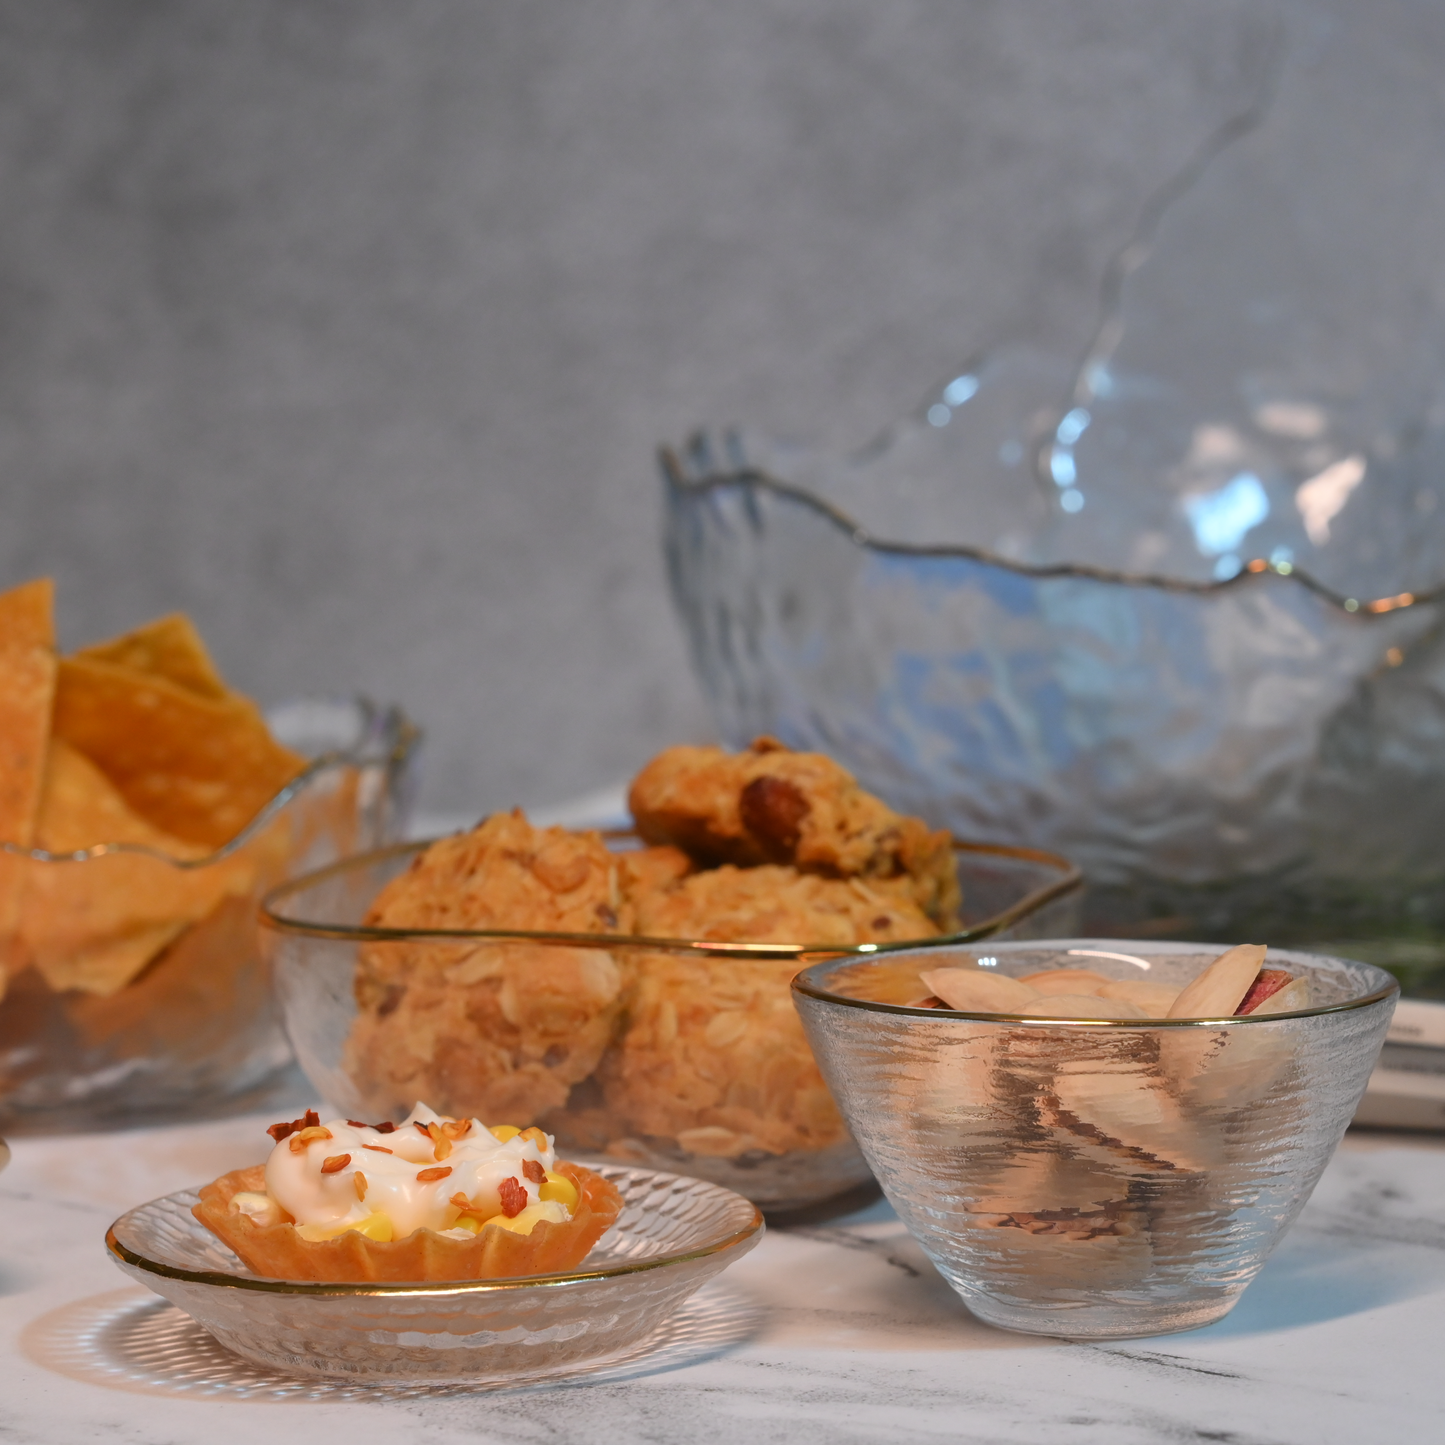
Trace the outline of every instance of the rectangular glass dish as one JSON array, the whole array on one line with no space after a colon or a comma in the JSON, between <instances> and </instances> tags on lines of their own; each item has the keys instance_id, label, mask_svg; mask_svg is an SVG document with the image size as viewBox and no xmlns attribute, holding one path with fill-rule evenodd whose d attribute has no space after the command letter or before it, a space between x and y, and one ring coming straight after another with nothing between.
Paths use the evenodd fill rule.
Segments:
<instances>
[{"instance_id":1,"label":"rectangular glass dish","mask_svg":"<svg viewBox=\"0 0 1445 1445\"><path fill-rule=\"evenodd\" d=\"M788 992L794 972L822 956L873 956L907 944L755 943L489 930L405 930L364 926L372 899L429 845L417 842L352 858L284 885L267 898L260 917L288 1030L303 1070L327 1103L349 1117L402 1117L420 1100L441 1111L501 1123L540 1123L569 1156L590 1155L701 1177L733 1189L769 1210L802 1207L842 1192L870 1177L813 1061ZM1031 850L962 843L955 845L966 926L935 945L997 937L1035 937L1066 930L1077 914L1079 871L1061 857ZM614 850L637 846L630 834L611 834Z\"/></svg>"}]
</instances>

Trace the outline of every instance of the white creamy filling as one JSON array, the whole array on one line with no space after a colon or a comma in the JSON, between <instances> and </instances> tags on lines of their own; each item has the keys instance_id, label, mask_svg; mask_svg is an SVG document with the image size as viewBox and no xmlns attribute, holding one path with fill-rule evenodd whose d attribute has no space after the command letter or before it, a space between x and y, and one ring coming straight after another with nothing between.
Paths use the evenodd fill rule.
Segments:
<instances>
[{"instance_id":1,"label":"white creamy filling","mask_svg":"<svg viewBox=\"0 0 1445 1445\"><path fill-rule=\"evenodd\" d=\"M554 1140L544 1134L545 1147L539 1146L536 1135L499 1140L478 1120L465 1121L471 1127L441 1148L416 1126L457 1124L420 1103L392 1133L331 1119L320 1126L330 1135L299 1141L299 1132L279 1141L265 1165L266 1193L300 1225L324 1225L337 1231L379 1212L389 1215L396 1240L424 1227L460 1236L468 1231L453 1229L462 1211L453 1198L461 1194L482 1217L501 1216L496 1223L516 1227L502 1212L501 1185L508 1179L525 1192L524 1212L516 1220L546 1218L564 1221L571 1215L560 1201L541 1201L538 1183L526 1178L522 1167L528 1160L546 1170L556 1170ZM237 1207L264 1223L263 1196L249 1194Z\"/></svg>"}]
</instances>

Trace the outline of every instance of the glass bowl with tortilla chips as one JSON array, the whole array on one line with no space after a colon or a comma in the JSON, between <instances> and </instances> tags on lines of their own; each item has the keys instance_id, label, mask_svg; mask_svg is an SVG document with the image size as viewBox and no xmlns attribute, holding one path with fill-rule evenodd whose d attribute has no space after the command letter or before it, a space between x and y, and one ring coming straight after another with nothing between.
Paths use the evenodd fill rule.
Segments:
<instances>
[{"instance_id":1,"label":"glass bowl with tortilla chips","mask_svg":"<svg viewBox=\"0 0 1445 1445\"><path fill-rule=\"evenodd\" d=\"M0 1126L13 1133L110 1125L209 1112L253 1093L290 1060L254 929L258 898L286 877L398 836L408 804L417 733L401 712L354 699L297 701L266 713L223 683L190 621L175 615L64 658L55 653L49 582L36 582L0 595Z\"/></svg>"},{"instance_id":2,"label":"glass bowl with tortilla chips","mask_svg":"<svg viewBox=\"0 0 1445 1445\"><path fill-rule=\"evenodd\" d=\"M629 934L627 879L659 860L631 834L539 830L501 845L534 850L533 867L568 897L586 898L585 864L619 895L615 904L587 902L588 929L564 912L557 928L393 927L371 923L377 899L397 880L414 876L430 843L410 843L351 858L281 886L264 902L261 918L287 1026L301 1066L328 1105L354 1118L403 1116L421 1098L444 1100L435 1107L502 1120L535 1118L571 1157L596 1157L708 1179L775 1211L806 1207L867 1181L870 1174L821 1078L789 996L789 981L806 960L825 955L872 955L888 945L814 940L756 943ZM1077 904L1079 874L1066 860L1030 850L954 844L964 912L952 940L1057 932ZM500 814L452 842L459 852L486 831L529 833L525 818ZM524 882L493 873L485 887L515 900Z\"/></svg>"}]
</instances>

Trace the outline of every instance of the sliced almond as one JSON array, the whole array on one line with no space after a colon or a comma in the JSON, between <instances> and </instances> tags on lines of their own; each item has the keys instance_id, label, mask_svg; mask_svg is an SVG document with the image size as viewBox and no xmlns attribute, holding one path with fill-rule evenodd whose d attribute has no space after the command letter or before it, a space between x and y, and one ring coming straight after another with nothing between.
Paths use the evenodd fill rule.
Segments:
<instances>
[{"instance_id":1,"label":"sliced almond","mask_svg":"<svg viewBox=\"0 0 1445 1445\"><path fill-rule=\"evenodd\" d=\"M323 1126L309 1126L289 1135L289 1147L292 1153L300 1153L305 1152L311 1143L318 1140L329 1140L333 1137L330 1131Z\"/></svg>"},{"instance_id":2,"label":"sliced almond","mask_svg":"<svg viewBox=\"0 0 1445 1445\"><path fill-rule=\"evenodd\" d=\"M746 1137L721 1126L700 1126L682 1131L677 1136L678 1145L690 1153L703 1156L725 1158L735 1157L744 1152L748 1144Z\"/></svg>"},{"instance_id":3,"label":"sliced almond","mask_svg":"<svg viewBox=\"0 0 1445 1445\"><path fill-rule=\"evenodd\" d=\"M1125 1000L1141 1008L1146 1017L1162 1019L1166 1017L1180 991L1177 987L1147 980L1132 979L1112 980L1098 991L1101 998Z\"/></svg>"},{"instance_id":4,"label":"sliced almond","mask_svg":"<svg viewBox=\"0 0 1445 1445\"><path fill-rule=\"evenodd\" d=\"M1032 1017L1122 1020L1146 1018L1145 1011L1126 999L1105 999L1096 995L1078 994L1059 994L1041 997L1020 1012Z\"/></svg>"},{"instance_id":5,"label":"sliced almond","mask_svg":"<svg viewBox=\"0 0 1445 1445\"><path fill-rule=\"evenodd\" d=\"M979 968L952 967L936 969L920 975L924 984L951 1009L969 1012L1018 1014L1040 997L1036 990L1014 978Z\"/></svg>"},{"instance_id":6,"label":"sliced almond","mask_svg":"<svg viewBox=\"0 0 1445 1445\"><path fill-rule=\"evenodd\" d=\"M1312 994L1309 977L1298 976L1267 998L1252 1011L1251 1017L1289 1012L1312 1007Z\"/></svg>"},{"instance_id":7,"label":"sliced almond","mask_svg":"<svg viewBox=\"0 0 1445 1445\"><path fill-rule=\"evenodd\" d=\"M1073 1146L1101 1162L1131 1163L1148 1170L1198 1172L1216 1161L1206 1132L1190 1119L1163 1085L1136 1068L1108 1068L1091 1065L1075 1070L1063 1068L1056 1077L1054 1099L1042 1101L1040 1113L1045 1122L1071 1136Z\"/></svg>"},{"instance_id":8,"label":"sliced almond","mask_svg":"<svg viewBox=\"0 0 1445 1445\"><path fill-rule=\"evenodd\" d=\"M1108 977L1093 970L1076 968L1061 968L1050 970L1044 970L1023 976L1018 980L1046 995L1067 994L1071 995L1094 994L1103 986L1112 982Z\"/></svg>"},{"instance_id":9,"label":"sliced almond","mask_svg":"<svg viewBox=\"0 0 1445 1445\"><path fill-rule=\"evenodd\" d=\"M1232 1016L1252 984L1262 965L1267 951L1264 945L1247 944L1234 947L1219 956L1197 977L1181 991L1165 1017L1170 1019L1223 1018Z\"/></svg>"}]
</instances>

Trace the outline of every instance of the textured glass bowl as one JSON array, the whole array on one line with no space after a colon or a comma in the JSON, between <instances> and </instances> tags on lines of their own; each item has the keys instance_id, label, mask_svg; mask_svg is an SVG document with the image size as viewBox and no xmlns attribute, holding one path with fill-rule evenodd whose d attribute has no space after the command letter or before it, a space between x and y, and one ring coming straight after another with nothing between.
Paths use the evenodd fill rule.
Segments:
<instances>
[{"instance_id":1,"label":"textured glass bowl","mask_svg":"<svg viewBox=\"0 0 1445 1445\"><path fill-rule=\"evenodd\" d=\"M905 1006L925 992L917 971L949 963L948 951L927 950L870 961L823 961L804 970L792 985L808 1038L854 1136L893 1206L939 1270L979 1318L1008 1329L1079 1338L1131 1337L1196 1328L1227 1314L1302 1208L1352 1118L1385 1036L1399 988L1389 974L1365 964L1272 949L1268 964L1311 976L1318 1005L1296 1013L1215 1020L1129 1023L975 1015ZM1206 945L1077 940L988 945L998 971L1016 976L1051 967L1085 967L1115 977L1148 978L1183 985L1219 953Z\"/></svg>"},{"instance_id":2,"label":"textured glass bowl","mask_svg":"<svg viewBox=\"0 0 1445 1445\"><path fill-rule=\"evenodd\" d=\"M267 718L280 741L314 760L232 840L207 858L179 861L133 844L103 845L75 855L10 852L25 870L62 870L95 882L97 891L144 890L150 878L231 868L248 855L255 874L248 893L230 894L174 940L119 992L104 997L74 989L53 991L33 967L13 975L0 1003L0 1125L14 1133L110 1126L207 1114L224 1103L236 1107L287 1063L291 1055L275 1009L267 964L258 946L255 921L258 900L281 879L400 836L410 803L418 733L398 709L380 709L362 700L296 701L274 709Z\"/></svg>"},{"instance_id":3,"label":"textured glass bowl","mask_svg":"<svg viewBox=\"0 0 1445 1445\"><path fill-rule=\"evenodd\" d=\"M1176 0L1154 17L1156 93L1189 101L1190 141L1177 108L1160 117L1177 168L1140 186L1132 222L1107 264L1098 241L1098 308L1065 333L958 339L952 374L917 377L920 405L854 453L780 445L754 434L707 437L664 459L670 583L723 738L737 747L759 732L830 753L891 804L958 833L1050 847L1079 861L1091 881L1090 928L1168 918L1173 937L1361 938L1445 931L1445 721L1445 171L1426 158L1445 127L1445 8L1428 0L1299 0L1281 6ZM1070 78L1082 97L1109 77L1082 67ZM1149 129L1152 100L1139 93L1139 127Z\"/></svg>"},{"instance_id":4,"label":"textured glass bowl","mask_svg":"<svg viewBox=\"0 0 1445 1445\"><path fill-rule=\"evenodd\" d=\"M1438 727L1445 710L1445 606L1438 602L1371 613L1348 610L1292 575L1250 571L1225 584L1190 584L1092 574L1085 568L1026 566L958 547L917 548L880 542L818 500L756 473L710 474L700 467L669 470L667 538L673 593L722 736L735 747L761 732L835 757L891 805L960 834L1049 847L1078 860L1090 880L1089 918L1122 925L1158 917L1224 937L1268 923L1271 937L1348 937L1427 924L1445 932L1445 853L1439 846L1438 819L1445 808L1445 758Z\"/></svg>"},{"instance_id":5,"label":"textured glass bowl","mask_svg":"<svg viewBox=\"0 0 1445 1445\"><path fill-rule=\"evenodd\" d=\"M597 1154L714 1180L773 1210L798 1207L837 1195L869 1176L819 1076L787 994L792 975L810 955L874 952L873 944L849 951L798 944L748 944L492 931L427 932L363 927L361 923L375 894L428 846L419 842L350 859L281 887L267 899L261 917L287 1028L303 1071L330 1106L350 1117L403 1117L419 1099L447 1114L477 1115L493 1122L541 1123L569 1153ZM491 1037L462 1009L427 1033L426 1057L402 1084L378 1062L378 1034L359 1044L358 969L369 950L430 951L441 966L489 977L493 967L514 971L520 996L532 971L545 973L579 959L617 980L610 1014L583 1015L554 1033L543 1059L513 1055L514 1076L545 1065L547 1076L523 1087L468 1078L468 1063L497 1044L510 1051L524 1046ZM960 844L956 853L968 927L958 938L1056 934L1076 914L1079 873L1063 859L1027 850ZM629 836L612 835L612 847L636 846ZM663 1070L663 1078L640 1071L642 1060ZM432 1001L443 1012L450 999Z\"/></svg>"},{"instance_id":6,"label":"textured glass bowl","mask_svg":"<svg viewBox=\"0 0 1445 1445\"><path fill-rule=\"evenodd\" d=\"M253 1363L295 1375L391 1384L524 1383L607 1364L657 1332L692 1293L755 1246L763 1232L763 1218L746 1199L706 1182L613 1165L599 1168L621 1190L625 1204L617 1222L575 1272L502 1281L406 1284L297 1283L256 1276L190 1214L196 1192L171 1194L126 1213L106 1233L109 1253L123 1272L187 1312L222 1344Z\"/></svg>"}]
</instances>

